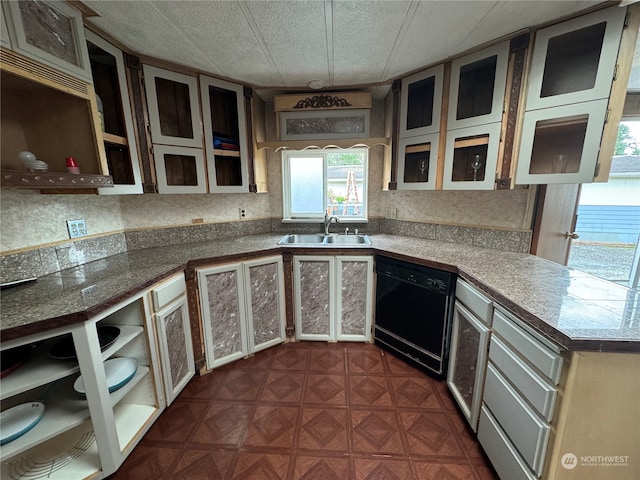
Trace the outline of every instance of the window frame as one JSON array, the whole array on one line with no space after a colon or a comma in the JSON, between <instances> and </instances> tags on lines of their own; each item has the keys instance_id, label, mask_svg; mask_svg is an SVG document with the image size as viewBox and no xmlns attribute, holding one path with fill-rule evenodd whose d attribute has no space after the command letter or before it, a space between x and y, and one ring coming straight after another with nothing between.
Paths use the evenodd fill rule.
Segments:
<instances>
[{"instance_id":1,"label":"window frame","mask_svg":"<svg viewBox=\"0 0 640 480\"><path fill-rule=\"evenodd\" d=\"M368 184L369 162L369 148L352 148L350 149L341 149L321 150L317 149L301 150L283 150L281 155L282 163L282 201L283 217L281 221L295 223L324 221L324 217L328 206L328 180L327 175L328 171L327 158L327 154L344 153L363 153L365 157L363 167L362 192L358 192L361 202L361 211L359 216L350 216L334 215L342 221L349 223L363 223L368 222ZM289 160L293 157L297 158L304 157L323 157L323 201L324 209L320 212L294 216L292 212L291 185L290 164Z\"/></svg>"}]
</instances>

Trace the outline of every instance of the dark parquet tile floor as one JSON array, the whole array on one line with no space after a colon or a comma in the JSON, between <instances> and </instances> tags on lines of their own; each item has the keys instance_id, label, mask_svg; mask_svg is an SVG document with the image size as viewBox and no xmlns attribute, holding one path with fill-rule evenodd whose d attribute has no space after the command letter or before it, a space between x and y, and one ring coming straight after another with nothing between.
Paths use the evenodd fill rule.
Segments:
<instances>
[{"instance_id":1,"label":"dark parquet tile floor","mask_svg":"<svg viewBox=\"0 0 640 480\"><path fill-rule=\"evenodd\" d=\"M301 342L284 344L194 378L176 400L159 418L111 480L173 479L342 480L411 480L492 480L496 477L449 394L445 383L437 381L376 346L368 344Z\"/></svg>"}]
</instances>

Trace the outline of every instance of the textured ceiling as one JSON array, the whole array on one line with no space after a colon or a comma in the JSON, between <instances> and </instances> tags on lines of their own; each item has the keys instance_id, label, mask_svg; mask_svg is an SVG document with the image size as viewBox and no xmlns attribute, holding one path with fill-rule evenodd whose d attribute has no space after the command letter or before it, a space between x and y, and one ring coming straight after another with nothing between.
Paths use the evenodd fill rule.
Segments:
<instances>
[{"instance_id":1,"label":"textured ceiling","mask_svg":"<svg viewBox=\"0 0 640 480\"><path fill-rule=\"evenodd\" d=\"M530 26L536 25L595 6L602 2L570 0L546 1L394 1L301 0L223 1L88 0L83 2L100 14L87 20L133 51L260 87L287 88L306 88L309 81L319 79L327 88L379 84Z\"/></svg>"}]
</instances>

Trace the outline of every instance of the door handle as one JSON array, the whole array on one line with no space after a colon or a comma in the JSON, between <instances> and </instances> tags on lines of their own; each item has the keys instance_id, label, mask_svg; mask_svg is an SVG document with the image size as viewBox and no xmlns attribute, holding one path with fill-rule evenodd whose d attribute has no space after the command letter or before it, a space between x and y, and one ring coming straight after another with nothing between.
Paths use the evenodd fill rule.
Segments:
<instances>
[{"instance_id":1,"label":"door handle","mask_svg":"<svg viewBox=\"0 0 640 480\"><path fill-rule=\"evenodd\" d=\"M571 232L567 231L564 235L566 239L577 239L579 238L579 234L574 232Z\"/></svg>"}]
</instances>

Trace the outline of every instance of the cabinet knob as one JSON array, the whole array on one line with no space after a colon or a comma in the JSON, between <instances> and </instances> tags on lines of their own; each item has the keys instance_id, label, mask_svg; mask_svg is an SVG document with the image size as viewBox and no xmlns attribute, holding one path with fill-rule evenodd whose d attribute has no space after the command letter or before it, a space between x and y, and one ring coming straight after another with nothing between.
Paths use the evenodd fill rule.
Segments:
<instances>
[{"instance_id":1,"label":"cabinet knob","mask_svg":"<svg viewBox=\"0 0 640 480\"><path fill-rule=\"evenodd\" d=\"M566 239L577 239L579 238L579 234L574 232L569 232L567 231L564 235Z\"/></svg>"}]
</instances>

